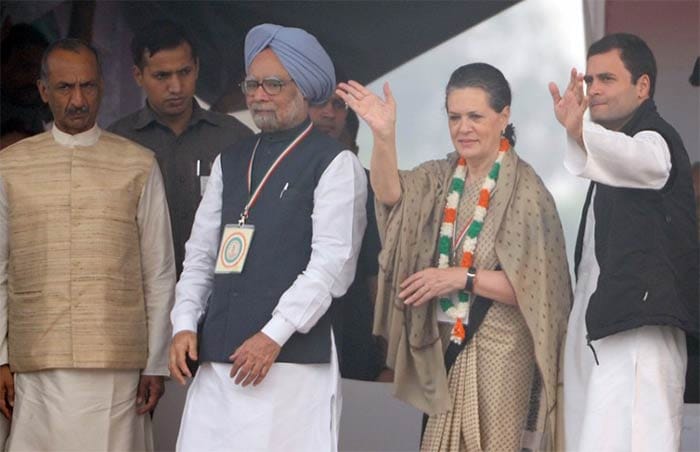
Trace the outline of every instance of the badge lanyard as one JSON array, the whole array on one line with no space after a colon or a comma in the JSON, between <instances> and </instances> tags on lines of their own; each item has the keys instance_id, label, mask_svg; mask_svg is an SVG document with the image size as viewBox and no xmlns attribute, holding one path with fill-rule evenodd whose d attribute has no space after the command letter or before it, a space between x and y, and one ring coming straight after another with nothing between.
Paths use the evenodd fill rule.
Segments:
<instances>
[{"instance_id":1,"label":"badge lanyard","mask_svg":"<svg viewBox=\"0 0 700 452\"><path fill-rule=\"evenodd\" d=\"M453 231L453 244L452 248L453 252L453 258L457 259L456 258L459 248L458 248L462 241L469 227L473 221L473 217L471 217L466 223L461 232L455 236Z\"/></svg>"},{"instance_id":2,"label":"badge lanyard","mask_svg":"<svg viewBox=\"0 0 700 452\"><path fill-rule=\"evenodd\" d=\"M257 201L264 186L285 157L287 157L298 144L308 135L312 128L312 124L309 124L307 128L289 144L287 148L280 154L270 167L252 194L251 195L252 185L252 170L256 152L261 140L259 138L254 148L248 165L247 184L249 196L249 200L243 209L238 222L239 226L245 225L250 211Z\"/></svg>"},{"instance_id":3,"label":"badge lanyard","mask_svg":"<svg viewBox=\"0 0 700 452\"><path fill-rule=\"evenodd\" d=\"M264 186L285 157L308 135L312 127L311 123L303 132L292 141L269 168L255 191L251 195L252 185L252 168L257 148L261 142L259 138L254 148L248 166L247 183L249 199L242 211L237 225L227 224L224 228L215 268L215 273L219 274L236 273L242 273L255 229L253 224L246 224L250 211L257 201ZM284 190L288 187L286 183Z\"/></svg>"}]
</instances>

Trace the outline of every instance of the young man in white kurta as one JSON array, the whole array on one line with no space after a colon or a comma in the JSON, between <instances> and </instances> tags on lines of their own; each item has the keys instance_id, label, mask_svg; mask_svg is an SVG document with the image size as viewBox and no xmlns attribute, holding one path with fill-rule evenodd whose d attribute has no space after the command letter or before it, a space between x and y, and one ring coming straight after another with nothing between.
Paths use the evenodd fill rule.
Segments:
<instances>
[{"instance_id":1,"label":"young man in white kurta","mask_svg":"<svg viewBox=\"0 0 700 452\"><path fill-rule=\"evenodd\" d=\"M592 190L586 216L572 312L569 320L564 356L564 430L566 451L646 451L677 450L679 446L683 404L684 377L687 359L684 332L676 326L647 323L590 341L585 314L600 282L601 270L596 253L596 186ZM620 131L635 115L640 106L650 107L656 69L651 53L640 38L621 34L618 41L605 41L646 48L651 61L651 73L632 74L619 48L593 47L589 52L586 76L572 70L569 86L562 97L555 85L550 84L556 117L568 131L568 142L564 162L568 172L608 187L658 191L667 185L672 170L672 155L669 145L661 134L652 130L642 130L631 136ZM590 106L592 122L583 119L583 113ZM587 96L583 95L583 81L588 85Z\"/></svg>"},{"instance_id":2,"label":"young man in white kurta","mask_svg":"<svg viewBox=\"0 0 700 452\"><path fill-rule=\"evenodd\" d=\"M677 450L682 419L684 379L687 359L684 332L671 326L644 326L603 338L592 342L600 365L596 365L592 350L588 346L585 316L589 300L595 291L600 271L595 255L594 190L587 214L582 254L574 296L574 302L568 325L564 359L564 392L566 448L573 451L642 450ZM568 171L577 176L619 187L659 189L664 186L670 174L671 164L668 145L656 131L642 131L632 137L606 129L596 124L585 122L583 128L585 151L573 140L569 140L564 162Z\"/></svg>"}]
</instances>

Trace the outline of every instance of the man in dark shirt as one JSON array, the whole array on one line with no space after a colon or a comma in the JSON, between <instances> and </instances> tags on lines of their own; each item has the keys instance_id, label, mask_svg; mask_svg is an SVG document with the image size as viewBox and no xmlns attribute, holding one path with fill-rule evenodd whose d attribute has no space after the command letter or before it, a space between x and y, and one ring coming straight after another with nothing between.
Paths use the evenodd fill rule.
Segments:
<instances>
[{"instance_id":1,"label":"man in dark shirt","mask_svg":"<svg viewBox=\"0 0 700 452\"><path fill-rule=\"evenodd\" d=\"M362 380L373 381L379 378L385 363L383 347L379 337L372 336L373 311L377 291L378 255L381 249L381 245L377 228L374 204L374 196L371 186L368 181L367 186L368 193L366 207L367 225L363 239L354 280L345 295L336 301L334 316L334 323L340 359L341 377ZM315 127L344 144L348 149L357 154L358 148L356 141L359 126L359 122L355 114L335 92L323 104L309 106L309 115ZM347 76L336 70L336 81L347 81ZM365 169L367 176L369 182L369 172ZM392 378L383 376L382 380Z\"/></svg>"},{"instance_id":2,"label":"man in dark shirt","mask_svg":"<svg viewBox=\"0 0 700 452\"><path fill-rule=\"evenodd\" d=\"M205 188L212 162L221 151L252 132L238 120L230 116L202 109L194 97L199 68L199 62L193 42L181 26L165 21L158 21L150 24L136 33L131 44L134 66L133 71L136 83L144 89L147 99L145 107L125 117L110 126L108 130L130 139L154 151L163 175L170 210L178 278L181 272L184 255L184 245L190 234L195 212Z\"/></svg>"}]
</instances>

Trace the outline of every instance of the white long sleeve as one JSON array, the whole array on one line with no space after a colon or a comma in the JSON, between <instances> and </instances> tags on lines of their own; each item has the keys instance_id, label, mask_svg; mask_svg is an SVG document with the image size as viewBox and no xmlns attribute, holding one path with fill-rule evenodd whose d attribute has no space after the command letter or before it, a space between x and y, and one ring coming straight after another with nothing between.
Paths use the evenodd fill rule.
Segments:
<instances>
[{"instance_id":1,"label":"white long sleeve","mask_svg":"<svg viewBox=\"0 0 700 452\"><path fill-rule=\"evenodd\" d=\"M148 358L146 368L141 372L145 375L169 375L168 362L170 327L168 316L174 302L175 266L171 227L166 196L161 173L158 165L155 161L143 189L137 212L137 221L140 238L140 252L144 297L148 329Z\"/></svg>"},{"instance_id":2,"label":"white long sleeve","mask_svg":"<svg viewBox=\"0 0 700 452\"><path fill-rule=\"evenodd\" d=\"M567 170L572 174L614 187L650 189L661 189L668 179L671 169L671 159L668 145L661 135L654 131L641 131L631 137L623 133L609 130L599 125L585 120L583 126L584 150L574 140L568 137L568 145L565 153L564 164Z\"/></svg>"},{"instance_id":3,"label":"white long sleeve","mask_svg":"<svg viewBox=\"0 0 700 452\"><path fill-rule=\"evenodd\" d=\"M261 330L282 346L294 332L307 333L330 307L332 298L342 296L353 281L363 235L366 225L366 208L367 184L365 172L355 155L346 150L335 158L323 173L314 192L312 251L308 265L292 285L281 297L271 319Z\"/></svg>"},{"instance_id":4,"label":"white long sleeve","mask_svg":"<svg viewBox=\"0 0 700 452\"><path fill-rule=\"evenodd\" d=\"M337 156L325 170L314 192L312 251L308 265L292 285L281 297L269 322L261 330L282 346L295 331L307 332L327 310L333 298L343 295L354 278L356 263L366 223L366 176L357 158L350 151L344 151ZM214 271L220 236L221 198L223 185L220 158L216 157L204 196L196 214L190 238L186 245L186 256L181 277L176 289L176 303L171 315L173 334L184 330L197 331L197 323L204 311L213 287Z\"/></svg>"},{"instance_id":5,"label":"white long sleeve","mask_svg":"<svg viewBox=\"0 0 700 452\"><path fill-rule=\"evenodd\" d=\"M187 330L196 332L198 322L206 308L208 300L213 288L215 266L220 236L223 182L220 155L214 161L203 197L196 212L190 236L185 245L185 258L180 279L176 286L176 302L171 314L171 319L174 335L181 331Z\"/></svg>"}]
</instances>

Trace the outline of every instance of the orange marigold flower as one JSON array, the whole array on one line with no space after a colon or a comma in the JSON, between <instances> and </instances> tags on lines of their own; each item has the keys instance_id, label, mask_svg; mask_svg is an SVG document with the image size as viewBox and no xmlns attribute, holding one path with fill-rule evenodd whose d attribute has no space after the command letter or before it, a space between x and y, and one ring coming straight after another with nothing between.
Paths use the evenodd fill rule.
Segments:
<instances>
[{"instance_id":1,"label":"orange marigold flower","mask_svg":"<svg viewBox=\"0 0 700 452\"><path fill-rule=\"evenodd\" d=\"M471 267L473 263L473 254L470 252L465 252L462 257L461 266L467 268Z\"/></svg>"},{"instance_id":2,"label":"orange marigold flower","mask_svg":"<svg viewBox=\"0 0 700 452\"><path fill-rule=\"evenodd\" d=\"M444 215L444 220L442 221L449 223L454 223L456 219L456 209L452 208L445 208Z\"/></svg>"},{"instance_id":3,"label":"orange marigold flower","mask_svg":"<svg viewBox=\"0 0 700 452\"><path fill-rule=\"evenodd\" d=\"M507 138L503 137L500 140L500 145L499 150L502 151L507 151L510 147L510 143Z\"/></svg>"},{"instance_id":4,"label":"orange marigold flower","mask_svg":"<svg viewBox=\"0 0 700 452\"><path fill-rule=\"evenodd\" d=\"M482 189L479 196L478 205L482 207L487 208L489 204L490 192L486 189Z\"/></svg>"},{"instance_id":5,"label":"orange marigold flower","mask_svg":"<svg viewBox=\"0 0 700 452\"><path fill-rule=\"evenodd\" d=\"M460 342L464 340L466 336L466 332L462 321L459 317L455 323L454 328L453 326L452 336L459 338Z\"/></svg>"}]
</instances>

